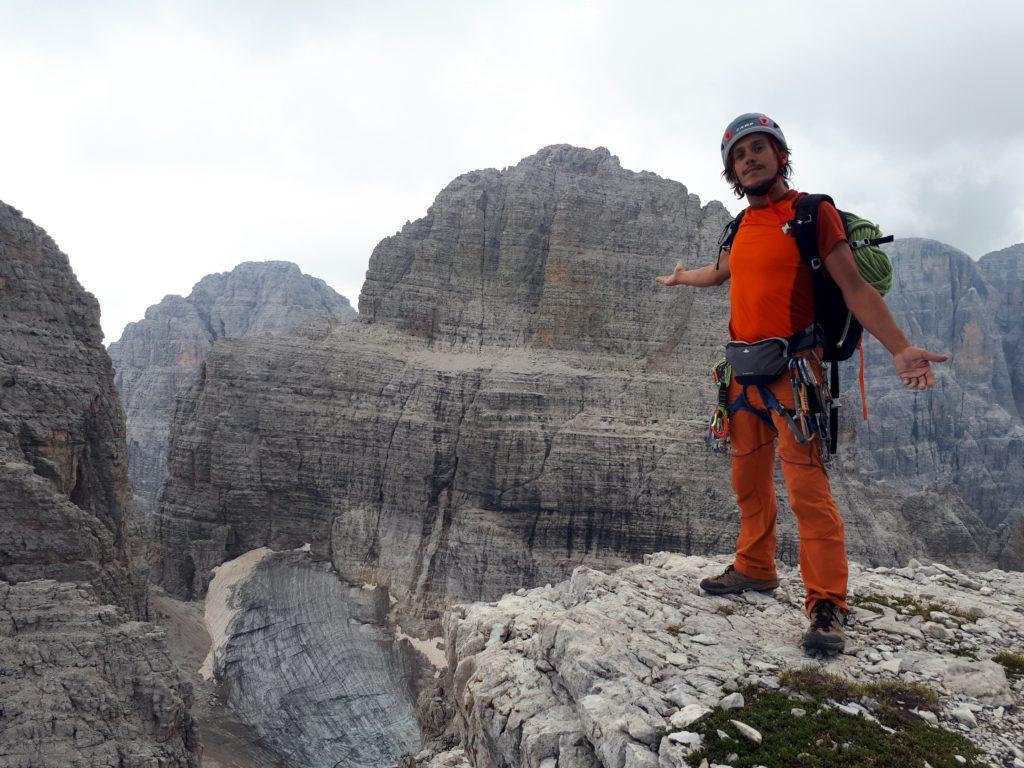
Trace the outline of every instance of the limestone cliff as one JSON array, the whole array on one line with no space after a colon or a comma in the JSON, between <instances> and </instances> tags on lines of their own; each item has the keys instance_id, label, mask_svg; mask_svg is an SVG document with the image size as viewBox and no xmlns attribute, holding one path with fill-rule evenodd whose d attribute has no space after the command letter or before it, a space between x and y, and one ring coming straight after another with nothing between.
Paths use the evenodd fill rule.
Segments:
<instances>
[{"instance_id":1,"label":"limestone cliff","mask_svg":"<svg viewBox=\"0 0 1024 768\"><path fill-rule=\"evenodd\" d=\"M93 582L103 600L114 602L138 615L144 610L140 587L131 579L125 513L127 462L124 441L124 417L112 378L112 366L102 346L98 302L78 284L65 257L45 233L7 205L0 205L0 392L0 577L11 583L42 577Z\"/></svg>"},{"instance_id":2,"label":"limestone cliff","mask_svg":"<svg viewBox=\"0 0 1024 768\"><path fill-rule=\"evenodd\" d=\"M147 310L144 320L127 325L119 340L109 346L109 353L115 368L115 380L126 411L130 485L136 504L135 511L147 529L160 488L166 478L167 441L176 398L199 379L201 368L213 344L220 338L267 335L286 332L305 322L319 318L345 320L354 318L356 313L347 300L318 279L303 274L296 265L286 262L244 262L230 272L209 275L197 283L188 297L170 296Z\"/></svg>"},{"instance_id":3,"label":"limestone cliff","mask_svg":"<svg viewBox=\"0 0 1024 768\"><path fill-rule=\"evenodd\" d=\"M127 469L123 413L114 387L112 366L102 346L98 304L76 281L67 259L48 236L14 209L0 203L0 648L0 764L31 767L79 765L141 768L152 765L197 766L198 748L189 708L190 691L172 670L161 633L137 620L146 617L145 591L137 577L127 533Z\"/></svg>"},{"instance_id":4,"label":"limestone cliff","mask_svg":"<svg viewBox=\"0 0 1024 768\"><path fill-rule=\"evenodd\" d=\"M427 214L375 248L360 302L362 322L308 329L285 337L221 340L209 354L203 377L182 400L171 435L170 472L154 523L166 554L157 576L175 595L202 595L213 566L257 547L292 548L308 542L350 582L386 585L419 631L428 631L451 602L494 598L510 590L564 578L580 563L613 568L654 551L727 552L734 544L737 522L726 460L703 447L704 421L714 394L707 374L726 337L726 290L663 289L653 282L679 259L692 267L710 262L727 212L717 202L704 206L679 183L623 169L607 151L558 146L545 149L510 168L466 173L441 192ZM892 563L916 554L964 562L983 560L988 546L984 526L957 496L916 489L905 495L838 467L833 480L846 520L850 553L867 563ZM779 557L795 563L798 547L792 517L782 503Z\"/></svg>"},{"instance_id":5,"label":"limestone cliff","mask_svg":"<svg viewBox=\"0 0 1024 768\"><path fill-rule=\"evenodd\" d=\"M997 305L994 319L1002 338L1003 350L1010 376L1011 390L1018 417L1024 419L1024 244L1019 244L985 255L978 261L978 267L988 284L994 288L997 298Z\"/></svg>"},{"instance_id":6,"label":"limestone cliff","mask_svg":"<svg viewBox=\"0 0 1024 768\"><path fill-rule=\"evenodd\" d=\"M892 480L915 489L949 489L961 496L987 525L995 526L1024 514L1020 501L1024 486L1024 426L1015 389L1024 372L1020 346L1022 297L1018 261L1024 260L1024 248L1010 249L976 262L957 250L932 240L906 239L893 243L894 286L886 301L914 344L952 355L949 362L936 366L937 382L934 391L908 395L892 372L891 357L875 339L866 343L869 421L861 422L854 364L846 365L845 378L856 435L856 464L861 476Z\"/></svg>"}]
</instances>

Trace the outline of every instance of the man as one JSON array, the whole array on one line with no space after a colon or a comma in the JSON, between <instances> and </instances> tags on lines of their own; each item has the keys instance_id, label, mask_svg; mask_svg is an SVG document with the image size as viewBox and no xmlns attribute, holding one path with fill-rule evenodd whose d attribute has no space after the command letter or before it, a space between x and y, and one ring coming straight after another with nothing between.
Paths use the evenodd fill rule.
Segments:
<instances>
[{"instance_id":1,"label":"man","mask_svg":"<svg viewBox=\"0 0 1024 768\"><path fill-rule=\"evenodd\" d=\"M731 382L728 402L733 403L745 391L750 408L735 411L730 417L729 432L732 450L732 482L742 517L734 562L723 574L701 581L702 590L717 595L753 590L768 591L778 586L775 564L777 508L773 480L776 439L786 485L800 534L800 567L806 588L805 609L811 622L803 638L804 648L837 651L843 649L848 573L843 521L833 498L817 440L801 445L783 415L767 407L759 391ZM795 238L782 229L793 217L798 193L788 185L791 173L789 147L778 124L763 114L749 113L736 118L727 128L721 147L725 178L739 197L745 196L749 204L730 249L721 251L718 263L687 271L679 262L672 274L655 278L660 285L706 287L730 281L730 335L733 341L752 343L774 337L790 340L789 349L798 349L794 341L815 321L812 270L801 258ZM892 353L896 371L908 389L924 390L934 385L931 364L948 358L911 345L896 323L882 297L859 275L839 214L833 206L823 202L817 215L817 249L855 318ZM793 387L787 369L765 388L788 410L795 410Z\"/></svg>"}]
</instances>

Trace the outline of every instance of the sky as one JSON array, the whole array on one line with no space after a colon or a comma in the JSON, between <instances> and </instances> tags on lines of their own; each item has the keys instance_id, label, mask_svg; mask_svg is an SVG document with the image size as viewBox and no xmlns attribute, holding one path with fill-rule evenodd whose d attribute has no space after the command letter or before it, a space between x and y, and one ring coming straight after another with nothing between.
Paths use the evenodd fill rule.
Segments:
<instances>
[{"instance_id":1,"label":"sky","mask_svg":"<svg viewBox=\"0 0 1024 768\"><path fill-rule=\"evenodd\" d=\"M796 189L830 193L841 207L872 219L897 237L931 237L976 257L1024 241L1024 58L1020 53L1024 3L932 0L755 3L562 1L469 2L135 1L0 0L0 67L5 74L0 119L0 197L46 230L68 256L79 281L99 299L107 344L167 294L187 295L198 279L251 260L288 259L356 303L375 244L424 214L438 192L456 176L473 169L508 166L552 143L608 148L628 170L647 170L681 182L704 203L719 199L734 213L742 207L721 178L719 146L725 125L740 112L764 111L779 123L790 142Z\"/></svg>"}]
</instances>

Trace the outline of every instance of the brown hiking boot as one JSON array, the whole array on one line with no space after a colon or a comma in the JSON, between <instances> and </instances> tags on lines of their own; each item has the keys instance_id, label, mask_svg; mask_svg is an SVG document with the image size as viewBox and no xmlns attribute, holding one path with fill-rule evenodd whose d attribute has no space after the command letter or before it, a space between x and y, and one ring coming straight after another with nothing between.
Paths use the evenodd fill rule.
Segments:
<instances>
[{"instance_id":1,"label":"brown hiking boot","mask_svg":"<svg viewBox=\"0 0 1024 768\"><path fill-rule=\"evenodd\" d=\"M845 646L845 638L844 629L846 618L840 607L831 601L825 600L819 600L814 603L811 612L811 622L803 637L802 644L805 649L837 652L841 652Z\"/></svg>"},{"instance_id":2,"label":"brown hiking boot","mask_svg":"<svg viewBox=\"0 0 1024 768\"><path fill-rule=\"evenodd\" d=\"M717 576L703 579L700 583L700 588L713 595L732 594L752 590L764 592L773 590L779 586L778 578L766 579L754 579L746 576L735 570L734 565L729 565L725 572Z\"/></svg>"}]
</instances>

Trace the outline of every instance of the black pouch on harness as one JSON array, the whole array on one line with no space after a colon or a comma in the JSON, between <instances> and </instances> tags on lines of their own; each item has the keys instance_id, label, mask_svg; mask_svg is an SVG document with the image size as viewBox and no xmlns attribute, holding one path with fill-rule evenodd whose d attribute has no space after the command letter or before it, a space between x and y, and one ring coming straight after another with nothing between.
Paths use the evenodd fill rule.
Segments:
<instances>
[{"instance_id":1,"label":"black pouch on harness","mask_svg":"<svg viewBox=\"0 0 1024 768\"><path fill-rule=\"evenodd\" d=\"M729 342L726 346L726 360L731 365L734 379L742 385L768 385L787 369L789 357L789 340L779 337L772 337L751 344L735 341Z\"/></svg>"}]
</instances>

